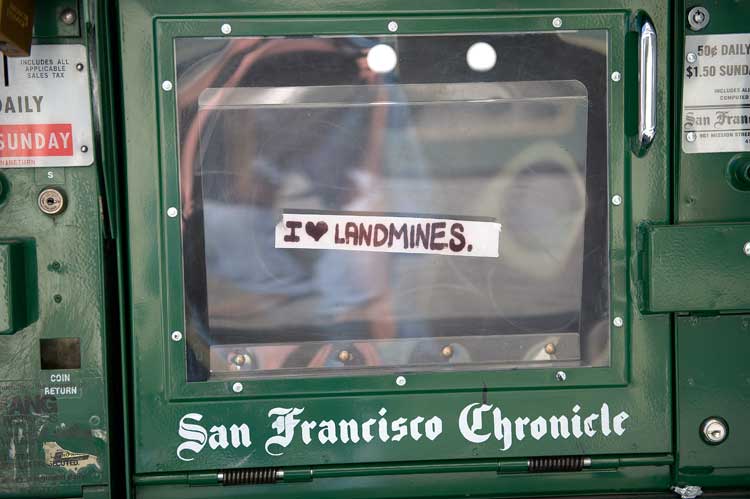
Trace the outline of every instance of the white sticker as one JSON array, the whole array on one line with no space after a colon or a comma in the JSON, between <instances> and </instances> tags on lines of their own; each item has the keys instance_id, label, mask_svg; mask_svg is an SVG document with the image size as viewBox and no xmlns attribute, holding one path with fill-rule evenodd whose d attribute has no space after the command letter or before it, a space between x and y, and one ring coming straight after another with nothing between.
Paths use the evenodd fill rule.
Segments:
<instances>
[{"instance_id":1,"label":"white sticker","mask_svg":"<svg viewBox=\"0 0 750 499\"><path fill-rule=\"evenodd\" d=\"M86 50L83 45L33 45L30 57L8 58L4 86L0 84L0 168L85 166L93 163L93 137Z\"/></svg>"},{"instance_id":2,"label":"white sticker","mask_svg":"<svg viewBox=\"0 0 750 499\"><path fill-rule=\"evenodd\" d=\"M682 149L686 153L729 152L750 151L750 34L730 34L726 35L698 35L686 37L684 60L682 131Z\"/></svg>"},{"instance_id":3,"label":"white sticker","mask_svg":"<svg viewBox=\"0 0 750 499\"><path fill-rule=\"evenodd\" d=\"M390 215L371 215L336 213L296 213L286 212L276 227L275 246L281 248L315 249L425 254L457 255L481 257L498 257L501 224L493 221L484 221Z\"/></svg>"}]
</instances>

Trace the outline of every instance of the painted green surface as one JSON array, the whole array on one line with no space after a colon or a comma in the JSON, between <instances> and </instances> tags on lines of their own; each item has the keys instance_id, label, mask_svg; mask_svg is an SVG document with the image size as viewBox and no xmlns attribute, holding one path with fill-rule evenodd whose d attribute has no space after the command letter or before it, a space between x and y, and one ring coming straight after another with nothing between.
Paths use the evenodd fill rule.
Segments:
<instances>
[{"instance_id":1,"label":"painted green surface","mask_svg":"<svg viewBox=\"0 0 750 499\"><path fill-rule=\"evenodd\" d=\"M678 318L676 333L677 361L677 396L679 411L677 430L677 445L680 450L677 465L678 481L707 487L750 486L750 426L750 364L747 359L747 353L750 349L750 316L746 315L702 317L695 316ZM727 423L729 430L727 439L719 445L708 445L702 440L699 430L702 421L711 416L722 417Z\"/></svg>"},{"instance_id":2,"label":"painted green surface","mask_svg":"<svg viewBox=\"0 0 750 499\"><path fill-rule=\"evenodd\" d=\"M128 223L125 239L129 268L132 353L135 473L154 476L235 467L329 465L457 460L469 463L479 460L561 454L610 455L671 453L671 329L669 315L642 316L629 296L636 229L639 221L670 222L669 136L661 132L643 158L632 155L625 127L638 108L625 92L638 82L632 62L636 56L633 34L637 28L637 13L645 10L657 28L660 54L669 54L669 5L665 2L592 1L462 2L331 2L324 4L301 2L183 2L127 0L119 4L122 73L134 76L122 80L127 188L126 210ZM381 34L390 19L399 21L399 33L442 33L484 31L551 30L551 20L560 14L567 29L609 29L611 69L623 72L623 82L610 85L610 192L623 195L625 204L610 211L612 315L625 318L625 327L612 329L612 367L592 369L570 368L565 385L554 380L554 369L496 372L408 373L405 388L396 387L393 374L349 377L344 384L339 378L281 379L246 382L242 396L232 393L229 382L185 383L184 345L168 340L172 330L184 330L179 219L166 218L166 207L179 205L177 174L174 94L160 91L161 80L174 80L172 39L177 36L220 36L221 23L232 22L232 36L286 34ZM604 490L667 490L670 468L663 466L534 478L466 475L434 478L330 479L297 484L251 489L258 494L380 497L414 495L499 495ZM495 439L473 446L460 437L455 421L465 404L484 401L501 407L510 417L548 415L568 410L577 403L589 410L605 403L629 412L628 430L618 438L595 437L586 441L523 441L503 452ZM428 444L402 441L396 447L380 443L351 446L292 443L282 456L270 457L262 447L273 431L266 412L273 407L305 407L304 417L312 419L370 418L382 407L397 416L439 415L444 421L444 434ZM177 434L179 418L190 412L200 413L207 425L248 423L254 444L248 449L204 450L188 463L177 459L176 448L183 441ZM667 56L659 58L658 120L662 126L668 122L670 76ZM181 495L243 494L229 487L221 489L138 489L144 497L171 493Z\"/></svg>"},{"instance_id":3,"label":"painted green surface","mask_svg":"<svg viewBox=\"0 0 750 499\"><path fill-rule=\"evenodd\" d=\"M0 195L0 240L24 241L26 262L19 267L14 259L12 272L20 275L23 267L33 267L21 291L13 297L34 304L35 311L26 327L18 328L14 334L0 337L0 497L34 498L51 497L108 497L110 477L109 440L117 437L123 430L110 428L105 352L104 252L98 169L98 161L96 166L88 167L1 170L3 191ZM88 43L87 39L59 37L79 36L78 22L70 29L58 24L59 12L68 5L77 6L77 2L37 1L36 33L44 43ZM80 338L81 370L41 370L40 339L67 338ZM68 451L96 456L98 464L74 472L48 463L43 444L52 442ZM66 211L54 217L43 214L36 205L39 192L49 185L63 190L68 201ZM75 393L55 393L54 388L76 387ZM83 108L93 102L81 102ZM59 381L69 375L70 381Z\"/></svg>"},{"instance_id":4,"label":"painted green surface","mask_svg":"<svg viewBox=\"0 0 750 499\"><path fill-rule=\"evenodd\" d=\"M750 257L744 253L744 245L750 241L750 224L683 224L670 226L644 226L643 237L643 295L645 309L652 312L693 312L724 311L750 309L750 296L747 277L750 272Z\"/></svg>"},{"instance_id":5,"label":"painted green surface","mask_svg":"<svg viewBox=\"0 0 750 499\"><path fill-rule=\"evenodd\" d=\"M80 19L79 2L76 0L35 0L36 6L36 11L34 19L34 30L33 34L35 38L42 38L79 37L81 23ZM62 12L71 8L76 14L76 20L71 24L65 24L59 19Z\"/></svg>"}]
</instances>

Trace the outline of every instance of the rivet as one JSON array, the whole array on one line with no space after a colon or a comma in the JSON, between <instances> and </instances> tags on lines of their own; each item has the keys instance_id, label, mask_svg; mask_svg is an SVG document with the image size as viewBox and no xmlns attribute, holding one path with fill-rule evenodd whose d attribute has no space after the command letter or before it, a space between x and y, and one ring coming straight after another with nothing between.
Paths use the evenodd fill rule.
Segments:
<instances>
[{"instance_id":1,"label":"rivet","mask_svg":"<svg viewBox=\"0 0 750 499\"><path fill-rule=\"evenodd\" d=\"M750 256L750 241L748 242L746 242L743 247L743 251L745 255Z\"/></svg>"},{"instance_id":2,"label":"rivet","mask_svg":"<svg viewBox=\"0 0 750 499\"><path fill-rule=\"evenodd\" d=\"M611 75L611 77L612 81L617 82L619 82L621 79L621 73L617 71L614 71Z\"/></svg>"},{"instance_id":3,"label":"rivet","mask_svg":"<svg viewBox=\"0 0 750 499\"><path fill-rule=\"evenodd\" d=\"M406 385L406 378L403 376L398 376L396 379L396 385L402 387Z\"/></svg>"},{"instance_id":4,"label":"rivet","mask_svg":"<svg viewBox=\"0 0 750 499\"><path fill-rule=\"evenodd\" d=\"M689 52L686 56L686 58L687 62L691 63L695 63L697 61L697 57L695 53L691 52Z\"/></svg>"},{"instance_id":5,"label":"rivet","mask_svg":"<svg viewBox=\"0 0 750 499\"><path fill-rule=\"evenodd\" d=\"M80 151L83 153L87 153L89 149L88 146L84 145L83 144L80 148Z\"/></svg>"},{"instance_id":6,"label":"rivet","mask_svg":"<svg viewBox=\"0 0 750 499\"><path fill-rule=\"evenodd\" d=\"M613 325L618 328L623 326L624 322L622 318L620 317L615 317L613 320Z\"/></svg>"},{"instance_id":7,"label":"rivet","mask_svg":"<svg viewBox=\"0 0 750 499\"><path fill-rule=\"evenodd\" d=\"M352 360L352 355L349 351L345 350L341 350L338 355L338 359L343 363L346 363Z\"/></svg>"},{"instance_id":8,"label":"rivet","mask_svg":"<svg viewBox=\"0 0 750 499\"><path fill-rule=\"evenodd\" d=\"M559 17L555 17L552 22L553 27L558 28L560 28L562 25L562 19Z\"/></svg>"},{"instance_id":9,"label":"rivet","mask_svg":"<svg viewBox=\"0 0 750 499\"><path fill-rule=\"evenodd\" d=\"M84 70L84 64L79 62L79 63L76 64L76 70L80 72Z\"/></svg>"},{"instance_id":10,"label":"rivet","mask_svg":"<svg viewBox=\"0 0 750 499\"><path fill-rule=\"evenodd\" d=\"M230 24L226 23L223 23L221 27L221 32L225 35L229 35L232 31L232 27Z\"/></svg>"},{"instance_id":11,"label":"rivet","mask_svg":"<svg viewBox=\"0 0 750 499\"><path fill-rule=\"evenodd\" d=\"M445 345L441 350L441 355L445 358L447 359L452 357L454 353L453 347L450 345Z\"/></svg>"},{"instance_id":12,"label":"rivet","mask_svg":"<svg viewBox=\"0 0 750 499\"><path fill-rule=\"evenodd\" d=\"M63 24L67 25L71 25L75 23L77 18L76 13L73 9L68 8L63 10L60 14L60 20Z\"/></svg>"},{"instance_id":13,"label":"rivet","mask_svg":"<svg viewBox=\"0 0 750 499\"><path fill-rule=\"evenodd\" d=\"M551 355L555 353L556 353L556 347L554 343L547 343L544 349L547 354Z\"/></svg>"},{"instance_id":14,"label":"rivet","mask_svg":"<svg viewBox=\"0 0 750 499\"><path fill-rule=\"evenodd\" d=\"M174 331L171 333L171 337L172 341L178 342L181 341L183 336L181 332L179 331Z\"/></svg>"},{"instance_id":15,"label":"rivet","mask_svg":"<svg viewBox=\"0 0 750 499\"><path fill-rule=\"evenodd\" d=\"M167 215L171 218L175 218L177 216L178 212L177 208L173 207L169 207L167 211Z\"/></svg>"},{"instance_id":16,"label":"rivet","mask_svg":"<svg viewBox=\"0 0 750 499\"><path fill-rule=\"evenodd\" d=\"M236 393L238 393L242 392L244 387L243 387L242 383L238 382L235 382L232 386L232 391Z\"/></svg>"},{"instance_id":17,"label":"rivet","mask_svg":"<svg viewBox=\"0 0 750 499\"><path fill-rule=\"evenodd\" d=\"M387 24L387 28L389 32L395 32L398 30L399 26L397 22L395 21L391 21Z\"/></svg>"},{"instance_id":18,"label":"rivet","mask_svg":"<svg viewBox=\"0 0 750 499\"><path fill-rule=\"evenodd\" d=\"M694 143L697 138L697 137L696 133L691 131L686 134L686 139L687 141L692 143L693 141Z\"/></svg>"},{"instance_id":19,"label":"rivet","mask_svg":"<svg viewBox=\"0 0 750 499\"><path fill-rule=\"evenodd\" d=\"M613 205L617 206L621 205L623 200L621 196L617 194L613 196L611 201Z\"/></svg>"},{"instance_id":20,"label":"rivet","mask_svg":"<svg viewBox=\"0 0 750 499\"><path fill-rule=\"evenodd\" d=\"M558 381L562 382L566 381L567 377L566 373L563 371L557 371L555 374L555 379Z\"/></svg>"},{"instance_id":21,"label":"rivet","mask_svg":"<svg viewBox=\"0 0 750 499\"><path fill-rule=\"evenodd\" d=\"M170 91L173 89L173 85L171 81L167 80L164 80L161 85L163 90L166 91Z\"/></svg>"}]
</instances>

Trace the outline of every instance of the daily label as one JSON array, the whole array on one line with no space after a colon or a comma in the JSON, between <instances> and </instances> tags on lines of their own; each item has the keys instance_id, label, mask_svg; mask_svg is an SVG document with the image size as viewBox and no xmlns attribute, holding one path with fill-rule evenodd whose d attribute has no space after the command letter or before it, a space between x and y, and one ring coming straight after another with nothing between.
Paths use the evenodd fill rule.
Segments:
<instances>
[{"instance_id":1,"label":"daily label","mask_svg":"<svg viewBox=\"0 0 750 499\"><path fill-rule=\"evenodd\" d=\"M684 60L682 130L682 148L685 153L731 152L750 151L750 34L731 34L727 35L702 35L686 37Z\"/></svg>"},{"instance_id":2,"label":"daily label","mask_svg":"<svg viewBox=\"0 0 750 499\"><path fill-rule=\"evenodd\" d=\"M86 50L83 45L33 45L30 57L16 58L3 57L2 77L0 83L0 168L84 166L93 164L93 141L91 107Z\"/></svg>"}]
</instances>

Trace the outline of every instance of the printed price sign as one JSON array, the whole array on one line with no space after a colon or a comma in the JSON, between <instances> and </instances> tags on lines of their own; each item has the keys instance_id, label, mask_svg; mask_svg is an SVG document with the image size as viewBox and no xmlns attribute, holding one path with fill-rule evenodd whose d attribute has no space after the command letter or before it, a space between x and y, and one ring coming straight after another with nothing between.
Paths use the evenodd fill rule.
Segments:
<instances>
[{"instance_id":1,"label":"printed price sign","mask_svg":"<svg viewBox=\"0 0 750 499\"><path fill-rule=\"evenodd\" d=\"M682 124L682 148L685 153L729 152L750 150L750 34L732 34L724 35L686 36Z\"/></svg>"},{"instance_id":2,"label":"printed price sign","mask_svg":"<svg viewBox=\"0 0 750 499\"><path fill-rule=\"evenodd\" d=\"M33 45L30 57L7 58L7 66L4 70L4 86L0 85L0 168L85 166L93 163L93 138L86 50L83 45Z\"/></svg>"},{"instance_id":3,"label":"printed price sign","mask_svg":"<svg viewBox=\"0 0 750 499\"><path fill-rule=\"evenodd\" d=\"M291 248L429 254L456 255L480 257L498 257L501 225L493 221L461 220L380 214L376 215L356 213L306 212L285 212L280 223L276 226L275 243L276 248Z\"/></svg>"}]
</instances>

